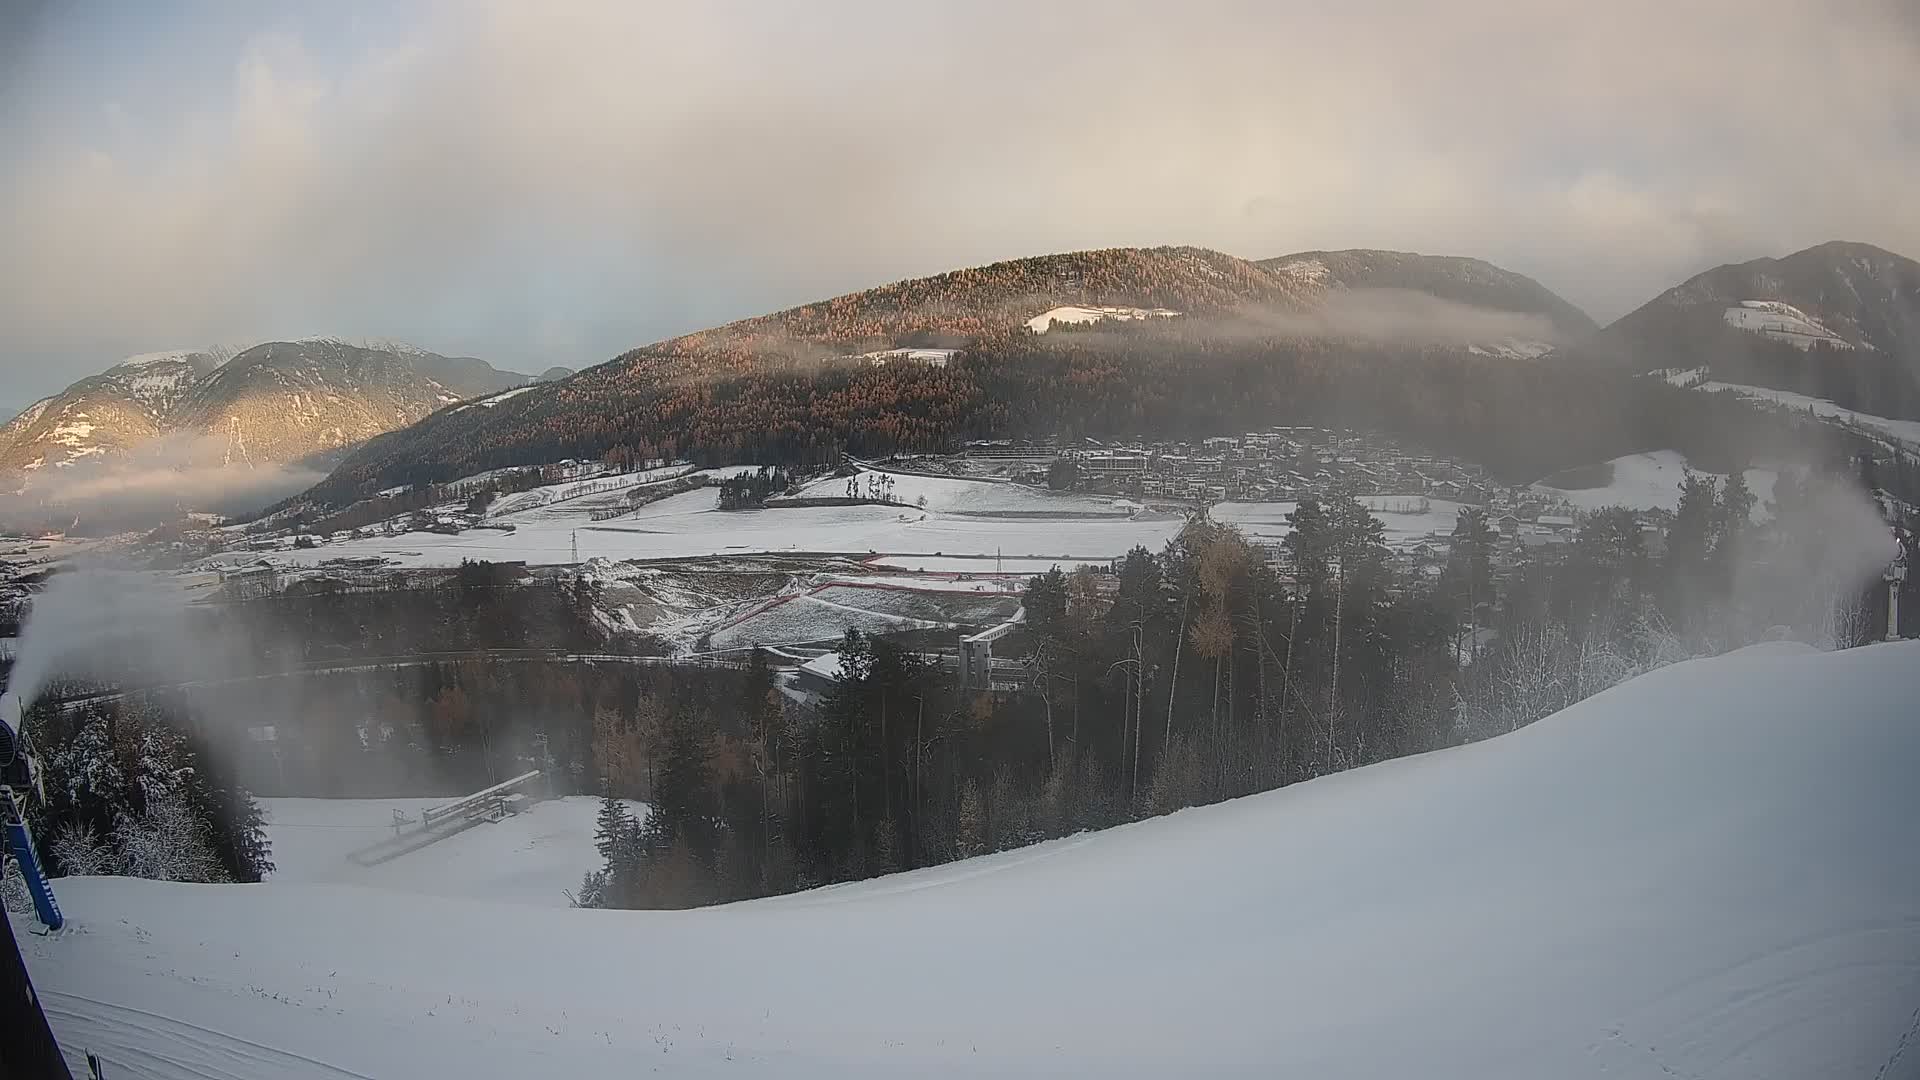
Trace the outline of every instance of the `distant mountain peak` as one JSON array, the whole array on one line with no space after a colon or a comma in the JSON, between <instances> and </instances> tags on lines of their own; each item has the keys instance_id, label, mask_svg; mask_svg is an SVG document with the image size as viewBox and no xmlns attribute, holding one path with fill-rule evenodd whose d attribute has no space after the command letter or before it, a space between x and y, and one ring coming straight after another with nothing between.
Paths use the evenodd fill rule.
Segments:
<instances>
[{"instance_id":1,"label":"distant mountain peak","mask_svg":"<svg viewBox=\"0 0 1920 1080\"><path fill-rule=\"evenodd\" d=\"M192 362L197 358L211 358L211 354L204 350L179 349L144 353L126 357L108 370L139 368L174 362Z\"/></svg>"},{"instance_id":2,"label":"distant mountain peak","mask_svg":"<svg viewBox=\"0 0 1920 1080\"><path fill-rule=\"evenodd\" d=\"M1675 334L1687 339L1701 339L1716 323L1740 331L1765 332L1758 318L1735 317L1736 309L1761 310L1770 304L1775 312L1818 328L1806 337L1829 337L1845 348L1865 348L1920 360L1920 263L1873 245L1854 241L1830 241L1786 255L1726 264L1701 272L1663 293L1610 326L1607 334L1635 347L1673 349ZM1681 328L1675 321L1700 324Z\"/></svg>"},{"instance_id":3,"label":"distant mountain peak","mask_svg":"<svg viewBox=\"0 0 1920 1080\"><path fill-rule=\"evenodd\" d=\"M1920 418L1920 263L1877 246L1853 241L1829 241L1788 254L1720 265L1692 276L1610 325L1600 336L1608 355L1636 370L1704 369L1712 381L1763 386L1832 400L1860 412L1896 418Z\"/></svg>"},{"instance_id":4,"label":"distant mountain peak","mask_svg":"<svg viewBox=\"0 0 1920 1080\"><path fill-rule=\"evenodd\" d=\"M409 343L314 336L290 341L270 341L243 348L176 349L132 355L36 404L0 429L0 469L53 475L81 464L106 464L163 436L177 437L190 455L214 454L219 464L251 465L288 462L347 447L414 421L446 404L528 383L528 376L497 370L475 358L446 357Z\"/></svg>"}]
</instances>

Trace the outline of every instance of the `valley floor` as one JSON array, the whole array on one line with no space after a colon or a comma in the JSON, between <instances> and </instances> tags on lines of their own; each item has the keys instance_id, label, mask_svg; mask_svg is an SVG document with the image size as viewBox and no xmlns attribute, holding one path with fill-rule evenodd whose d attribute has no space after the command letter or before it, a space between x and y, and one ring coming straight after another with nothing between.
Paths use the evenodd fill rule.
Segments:
<instances>
[{"instance_id":1,"label":"valley floor","mask_svg":"<svg viewBox=\"0 0 1920 1080\"><path fill-rule=\"evenodd\" d=\"M1920 815L1920 727L1913 720L1920 642L1825 654L1781 644L1659 670L1508 736L1093 834L859 884L692 912L552 910L382 886L301 881L292 867L266 886L192 886L98 877L57 883L72 928L52 938L20 934L57 1035L73 1056L97 1050L111 1077L740 1076L1163 1076L1758 1078L1914 1076L1920 1066L1920 853L1911 832ZM469 857L500 866L529 857L510 837ZM276 803L277 830L313 808Z\"/></svg>"}]
</instances>

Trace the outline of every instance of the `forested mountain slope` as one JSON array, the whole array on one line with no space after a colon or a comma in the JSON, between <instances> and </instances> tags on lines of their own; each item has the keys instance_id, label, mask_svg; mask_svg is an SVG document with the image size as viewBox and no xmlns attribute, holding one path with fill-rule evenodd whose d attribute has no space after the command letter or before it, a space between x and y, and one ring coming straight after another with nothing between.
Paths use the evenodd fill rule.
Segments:
<instances>
[{"instance_id":1,"label":"forested mountain slope","mask_svg":"<svg viewBox=\"0 0 1920 1080\"><path fill-rule=\"evenodd\" d=\"M1895 418L1920 418L1920 262L1863 243L1831 242L1789 255L1721 266L1692 277L1606 328L1597 344L1602 357L1634 370L1699 369L1718 381L1758 384L1832 400L1848 408Z\"/></svg>"},{"instance_id":2,"label":"forested mountain slope","mask_svg":"<svg viewBox=\"0 0 1920 1080\"><path fill-rule=\"evenodd\" d=\"M1441 300L1490 311L1541 316L1547 323L1547 344L1576 340L1595 331L1598 327L1586 313L1531 278L1475 258L1430 255L1374 249L1349 249L1336 251L1307 251L1260 261L1261 266L1304 282L1346 290L1399 290L1420 292Z\"/></svg>"},{"instance_id":3,"label":"forested mountain slope","mask_svg":"<svg viewBox=\"0 0 1920 1080\"><path fill-rule=\"evenodd\" d=\"M841 449L863 454L943 450L969 438L1086 433L1106 437L1203 433L1288 422L1363 422L1435 438L1523 478L1644 448L1690 449L1740 419L1715 418L1657 388L1628 386L1617 374L1515 362L1544 352L1551 344L1514 348L1513 320L1548 337L1579 333L1585 319L1533 283L1474 260L1426 260L1367 253L1329 253L1346 278L1304 273L1297 258L1254 263L1197 248L1121 248L1023 259L884 286L650 345L566 378L476 407L442 410L416 426L370 441L309 494L308 502L337 506L401 484L446 481L494 468L576 457L685 457L709 463L822 461ZM1465 313L1502 332L1486 348L1454 326L1424 328L1419 305L1412 320L1392 310L1341 306L1362 293L1399 305L1419 294L1454 323ZM1386 286L1353 289L1347 280Z\"/></svg>"}]
</instances>

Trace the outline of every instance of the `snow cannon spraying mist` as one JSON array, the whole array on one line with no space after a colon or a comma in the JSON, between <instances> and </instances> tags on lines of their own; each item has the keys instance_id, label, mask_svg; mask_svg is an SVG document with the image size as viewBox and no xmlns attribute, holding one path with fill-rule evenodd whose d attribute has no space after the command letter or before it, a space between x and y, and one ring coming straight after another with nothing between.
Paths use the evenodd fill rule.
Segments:
<instances>
[{"instance_id":1,"label":"snow cannon spraying mist","mask_svg":"<svg viewBox=\"0 0 1920 1080\"><path fill-rule=\"evenodd\" d=\"M23 734L23 703L18 695L10 691L0 696L0 783L24 796L25 791L34 787L36 777L31 767Z\"/></svg>"}]
</instances>

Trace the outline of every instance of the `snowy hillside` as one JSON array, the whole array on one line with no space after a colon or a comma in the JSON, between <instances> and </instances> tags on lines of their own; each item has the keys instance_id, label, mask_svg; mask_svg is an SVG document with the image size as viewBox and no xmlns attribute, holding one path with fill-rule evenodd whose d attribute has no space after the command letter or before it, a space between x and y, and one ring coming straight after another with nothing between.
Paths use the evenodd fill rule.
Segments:
<instances>
[{"instance_id":1,"label":"snowy hillside","mask_svg":"<svg viewBox=\"0 0 1920 1080\"><path fill-rule=\"evenodd\" d=\"M1838 348L1851 350L1854 346L1809 315L1792 305L1776 301L1743 300L1738 304L1727 308L1722 315L1727 325L1791 344L1802 349L1809 349L1817 342Z\"/></svg>"},{"instance_id":2,"label":"snowy hillside","mask_svg":"<svg viewBox=\"0 0 1920 1080\"><path fill-rule=\"evenodd\" d=\"M328 885L200 886L99 878L58 883L73 929L53 938L20 935L54 1028L71 1054L99 1051L111 1076L327 1077L728 1075L781 1077L1082 1075L1762 1080L1911 1076L1920 1061L1920 852L1911 835L1920 813L1920 729L1912 715L1920 642L1822 654L1785 644L1664 669L1492 742L1398 761L1142 823L868 883L695 912L553 911Z\"/></svg>"},{"instance_id":3,"label":"snowy hillside","mask_svg":"<svg viewBox=\"0 0 1920 1080\"><path fill-rule=\"evenodd\" d=\"M1768 387L1710 380L1693 383L1694 387L1705 392L1729 391L1751 399L1760 400L1823 417L1886 439L1895 447L1909 450L1920 449L1920 421L1896 419L1848 409L1830 400Z\"/></svg>"},{"instance_id":4,"label":"snowy hillside","mask_svg":"<svg viewBox=\"0 0 1920 1080\"><path fill-rule=\"evenodd\" d=\"M1120 321L1131 321L1178 316L1180 312L1162 308L1145 309L1136 307L1067 305L1051 309L1028 320L1026 325L1033 333L1045 333L1055 325L1085 324L1109 320Z\"/></svg>"},{"instance_id":5,"label":"snowy hillside","mask_svg":"<svg viewBox=\"0 0 1920 1080\"><path fill-rule=\"evenodd\" d=\"M1561 498L1581 510L1589 511L1616 506L1647 510L1655 509L1676 510L1679 504L1680 488L1689 464L1684 455L1672 450L1661 450L1615 458L1601 464L1608 470L1609 481L1599 486L1576 488L1555 486L1551 476L1534 487ZM1753 512L1756 521L1770 516L1766 504L1771 500L1778 473L1772 469L1746 469L1744 478L1757 499Z\"/></svg>"}]
</instances>

